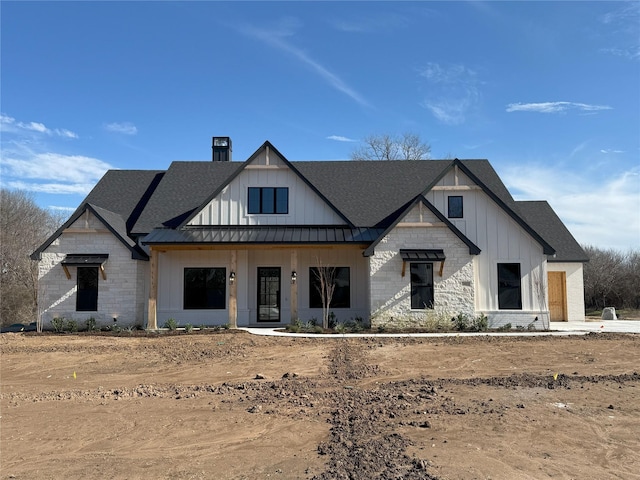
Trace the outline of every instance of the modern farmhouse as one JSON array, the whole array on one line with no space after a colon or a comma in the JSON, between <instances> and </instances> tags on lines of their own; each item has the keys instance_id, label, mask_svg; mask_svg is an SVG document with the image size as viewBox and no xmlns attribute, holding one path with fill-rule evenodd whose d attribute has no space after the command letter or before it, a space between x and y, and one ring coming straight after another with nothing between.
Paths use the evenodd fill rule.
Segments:
<instances>
[{"instance_id":1,"label":"modern farmhouse","mask_svg":"<svg viewBox=\"0 0 640 480\"><path fill-rule=\"evenodd\" d=\"M545 327L545 320L584 320L583 263L589 259L546 201L516 202L487 160L347 161L288 161L268 140L244 162L231 162L231 138L213 137L213 161L176 161L166 170L111 170L105 174L66 223L31 256L39 261L39 310L45 328L57 316L82 321L92 316L100 324L138 325L155 330L172 317L183 325L275 326L321 317L322 299L318 289L318 272L329 265L334 273L330 310L338 321L360 318L374 326L421 326L430 315L487 315L490 327L503 325Z\"/></svg>"}]
</instances>

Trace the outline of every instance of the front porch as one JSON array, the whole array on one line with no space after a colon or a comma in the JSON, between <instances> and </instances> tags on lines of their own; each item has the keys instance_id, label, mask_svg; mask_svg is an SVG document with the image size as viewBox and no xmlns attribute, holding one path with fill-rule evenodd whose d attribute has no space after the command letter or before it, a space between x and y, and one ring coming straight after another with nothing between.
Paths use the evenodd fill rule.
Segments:
<instances>
[{"instance_id":1,"label":"front porch","mask_svg":"<svg viewBox=\"0 0 640 480\"><path fill-rule=\"evenodd\" d=\"M322 307L316 285L317 277L314 273L319 264L333 268L340 274L336 278L336 288L330 310L340 322L358 318L369 319L369 260L362 255L365 245L299 245L152 245L150 249L150 272L147 329L154 330L164 325L167 320L173 318L181 325L205 326L228 325L232 328L241 327L279 327L298 321L322 320Z\"/></svg>"}]
</instances>

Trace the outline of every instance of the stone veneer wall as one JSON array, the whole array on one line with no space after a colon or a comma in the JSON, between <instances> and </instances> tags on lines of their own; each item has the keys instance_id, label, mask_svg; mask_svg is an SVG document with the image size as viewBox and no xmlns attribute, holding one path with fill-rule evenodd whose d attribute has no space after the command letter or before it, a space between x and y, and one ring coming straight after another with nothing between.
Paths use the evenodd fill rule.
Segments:
<instances>
[{"instance_id":1,"label":"stone veneer wall","mask_svg":"<svg viewBox=\"0 0 640 480\"><path fill-rule=\"evenodd\" d=\"M122 326L135 325L143 325L144 317L146 270L149 262L131 259L131 251L109 232L102 233L64 233L43 252L39 264L39 284L38 303L44 329L51 328L51 319L58 317L63 317L77 320L80 327L84 326L84 321L90 317L94 317L99 325L112 325L114 316L118 319L117 324ZM67 253L84 254L110 254L105 264L106 280L98 274L98 312L76 312L77 267L68 267L72 279L67 278L60 263Z\"/></svg>"},{"instance_id":2,"label":"stone veneer wall","mask_svg":"<svg viewBox=\"0 0 640 480\"><path fill-rule=\"evenodd\" d=\"M372 327L383 326L398 328L427 326L437 317L449 319L460 313L475 316L474 297L473 255L469 254L469 249L447 227L396 227L376 246L374 255L370 257L370 276L371 320ZM439 276L440 262L434 262L434 309L411 310L410 288L410 266L406 265L404 278L401 276L402 262L399 249L443 249L446 257L444 265L443 276Z\"/></svg>"}]
</instances>

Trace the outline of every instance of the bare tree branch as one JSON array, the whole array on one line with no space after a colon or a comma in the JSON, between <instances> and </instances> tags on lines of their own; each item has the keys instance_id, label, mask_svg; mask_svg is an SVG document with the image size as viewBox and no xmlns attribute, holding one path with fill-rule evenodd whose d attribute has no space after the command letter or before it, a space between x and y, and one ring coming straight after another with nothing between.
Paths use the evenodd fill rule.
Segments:
<instances>
[{"instance_id":1,"label":"bare tree branch","mask_svg":"<svg viewBox=\"0 0 640 480\"><path fill-rule=\"evenodd\" d=\"M355 149L351 154L351 160L422 160L430 158L430 153L431 149L430 145L423 141L418 134L408 132L401 135L391 135L387 134L371 135L364 138L361 146Z\"/></svg>"},{"instance_id":2,"label":"bare tree branch","mask_svg":"<svg viewBox=\"0 0 640 480\"><path fill-rule=\"evenodd\" d=\"M322 316L323 328L328 329L329 327L329 310L335 289L336 271L335 267L327 265L323 265L322 260L318 257L316 257L316 269L313 271L318 281L317 285L318 293L320 294L322 303Z\"/></svg>"},{"instance_id":3,"label":"bare tree branch","mask_svg":"<svg viewBox=\"0 0 640 480\"><path fill-rule=\"evenodd\" d=\"M0 195L0 299L0 322L4 325L15 323L30 323L37 320L37 282L38 276L37 263L29 257L59 225L61 218L37 206L32 196L23 191L13 191L1 188Z\"/></svg>"}]
</instances>

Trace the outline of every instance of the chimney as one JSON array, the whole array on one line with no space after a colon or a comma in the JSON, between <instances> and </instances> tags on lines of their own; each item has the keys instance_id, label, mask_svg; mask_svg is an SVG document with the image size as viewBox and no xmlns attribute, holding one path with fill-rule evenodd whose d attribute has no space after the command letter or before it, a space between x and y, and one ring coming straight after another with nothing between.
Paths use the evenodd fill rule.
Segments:
<instances>
[{"instance_id":1,"label":"chimney","mask_svg":"<svg viewBox=\"0 0 640 480\"><path fill-rule=\"evenodd\" d=\"M232 150L231 145L231 141L230 137L212 137L212 161L231 161L231 154Z\"/></svg>"}]
</instances>

